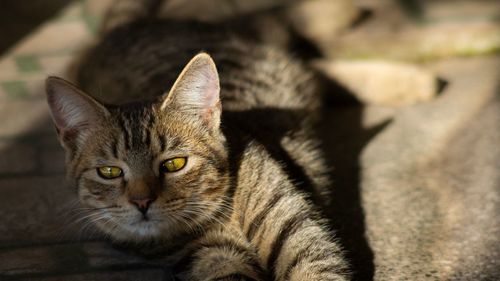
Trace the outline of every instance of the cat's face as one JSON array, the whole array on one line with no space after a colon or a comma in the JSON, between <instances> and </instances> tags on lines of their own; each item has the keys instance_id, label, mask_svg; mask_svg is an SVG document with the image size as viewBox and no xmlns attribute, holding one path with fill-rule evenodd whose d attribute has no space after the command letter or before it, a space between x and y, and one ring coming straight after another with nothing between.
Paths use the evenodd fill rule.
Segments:
<instances>
[{"instance_id":1,"label":"cat's face","mask_svg":"<svg viewBox=\"0 0 500 281\"><path fill-rule=\"evenodd\" d=\"M202 54L195 57L186 67L172 88L169 94L155 102L129 104L118 107L105 107L61 79L49 78L47 82L48 100L60 139L67 152L67 165L69 176L75 179L80 200L89 210L89 218L102 230L116 239L130 241L144 241L152 239L165 239L202 228L207 224L219 220L224 213L228 180L227 157L224 138L219 128L220 110L218 77L213 62L208 55Z\"/></svg>"}]
</instances>

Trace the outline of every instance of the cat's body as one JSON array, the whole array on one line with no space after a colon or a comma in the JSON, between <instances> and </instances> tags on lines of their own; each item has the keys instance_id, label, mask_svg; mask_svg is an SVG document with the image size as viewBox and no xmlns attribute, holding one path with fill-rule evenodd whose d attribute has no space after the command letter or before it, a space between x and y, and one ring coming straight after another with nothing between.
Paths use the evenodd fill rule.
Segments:
<instances>
[{"instance_id":1,"label":"cat's body","mask_svg":"<svg viewBox=\"0 0 500 281\"><path fill-rule=\"evenodd\" d=\"M216 63L221 85L220 95L223 111L222 127L226 136L231 139L239 139L244 136L259 140L279 160L291 165L296 161L298 166L289 167L292 177L305 189L311 191L316 200L320 204L328 200L329 186L328 170L318 148L319 143L314 134L314 124L321 110L321 96L317 88L317 82L309 70L287 52L259 42L251 32L226 25L203 24L192 22L153 21L149 20L122 26L105 37L103 41L84 57L77 76L79 86L96 99L106 104L122 104L136 101L152 100L169 91L185 65L193 56L202 51L208 52ZM280 151L283 145L287 151Z\"/></svg>"},{"instance_id":2,"label":"cat's body","mask_svg":"<svg viewBox=\"0 0 500 281\"><path fill-rule=\"evenodd\" d=\"M81 87L98 101L87 97L72 86L54 78L48 80L48 97L61 140L66 149L69 176L76 180L81 201L96 213L96 224L115 240L138 243L155 241L166 248L182 277L191 280L344 280L348 278L347 266L337 245L323 220L319 217L306 192L319 201L328 187L326 168L313 135L313 126L320 100L310 73L287 53L266 46L233 32L199 24L146 21L122 27L112 32L84 58L78 76ZM106 179L99 175L100 168L119 168L119 173ZM214 58L217 70L208 54L198 55L181 71L186 62L200 51L206 51ZM181 168L164 171L166 163L173 159Z\"/></svg>"}]
</instances>

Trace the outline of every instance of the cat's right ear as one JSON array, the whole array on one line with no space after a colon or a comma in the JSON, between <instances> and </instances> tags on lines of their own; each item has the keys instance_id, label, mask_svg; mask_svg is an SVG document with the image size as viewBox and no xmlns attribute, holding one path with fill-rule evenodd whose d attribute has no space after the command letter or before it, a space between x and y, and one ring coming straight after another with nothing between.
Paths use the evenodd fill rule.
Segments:
<instances>
[{"instance_id":1,"label":"cat's right ear","mask_svg":"<svg viewBox=\"0 0 500 281\"><path fill-rule=\"evenodd\" d=\"M53 121L62 144L66 146L74 142L83 140L88 136L87 132L90 127L109 115L109 113L106 108L94 99L77 88L77 87L63 79L56 77L49 77L46 81L46 87L47 101L50 108Z\"/></svg>"},{"instance_id":2,"label":"cat's right ear","mask_svg":"<svg viewBox=\"0 0 500 281\"><path fill-rule=\"evenodd\" d=\"M175 106L176 110L190 116L195 116L202 120L204 124L211 128L219 128L221 110L219 76L214 62L210 56L206 53L200 53L193 57L184 68L175 82L168 94L164 98L161 109L171 105Z\"/></svg>"}]
</instances>

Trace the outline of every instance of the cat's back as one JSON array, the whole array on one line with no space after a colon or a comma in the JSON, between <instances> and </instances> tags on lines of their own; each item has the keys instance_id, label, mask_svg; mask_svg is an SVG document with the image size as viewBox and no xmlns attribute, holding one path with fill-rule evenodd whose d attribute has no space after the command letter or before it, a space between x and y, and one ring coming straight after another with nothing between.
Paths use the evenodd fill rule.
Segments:
<instances>
[{"instance_id":1,"label":"cat's back","mask_svg":"<svg viewBox=\"0 0 500 281\"><path fill-rule=\"evenodd\" d=\"M302 63L285 50L264 44L246 31L226 25L213 25L190 22L175 22L155 20L137 22L122 26L109 33L83 58L78 74L78 82L84 91L94 96L99 101L110 104L123 104L131 101L152 99L168 92L185 65L193 56L202 51L209 53L215 62L219 76L223 111L222 118L222 126L233 155L246 150L248 142L257 141L269 156L281 163L289 176L304 189L309 190L316 194L328 194L329 183L327 168L318 149L319 141L314 137L313 128L320 104L320 99L313 76ZM232 163L237 166L239 161Z\"/></svg>"},{"instance_id":2,"label":"cat's back","mask_svg":"<svg viewBox=\"0 0 500 281\"><path fill-rule=\"evenodd\" d=\"M302 108L315 109L318 105L310 73L287 52L261 43L247 30L232 27L228 24L205 24L193 22L177 22L161 20L135 22L118 28L105 35L100 42L83 56L77 75L78 82L82 88L96 97L100 101L111 104L120 104L138 100L152 99L168 91L186 63L196 54L203 51L209 53L216 63L220 78L223 108L237 110L266 107L271 108L288 108L293 109Z\"/></svg>"}]
</instances>

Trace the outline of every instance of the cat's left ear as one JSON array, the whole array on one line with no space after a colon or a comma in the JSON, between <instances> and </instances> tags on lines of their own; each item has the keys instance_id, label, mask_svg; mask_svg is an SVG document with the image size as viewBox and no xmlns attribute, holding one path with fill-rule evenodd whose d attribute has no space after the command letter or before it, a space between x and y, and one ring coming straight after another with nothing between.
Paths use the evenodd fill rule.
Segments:
<instances>
[{"instance_id":1,"label":"cat's left ear","mask_svg":"<svg viewBox=\"0 0 500 281\"><path fill-rule=\"evenodd\" d=\"M47 100L55 126L61 142L64 147L72 147L80 142L84 141L90 135L89 132L91 128L95 127L110 115L106 108L97 101L85 93L69 82L57 77L49 77L46 81L46 86Z\"/></svg>"},{"instance_id":2,"label":"cat's left ear","mask_svg":"<svg viewBox=\"0 0 500 281\"><path fill-rule=\"evenodd\" d=\"M219 96L220 90L219 79L215 63L209 55L205 53L200 53L191 59L179 76L163 102L161 109L172 106L185 114L193 115L201 118L207 125L218 128L220 123L221 105Z\"/></svg>"}]
</instances>

